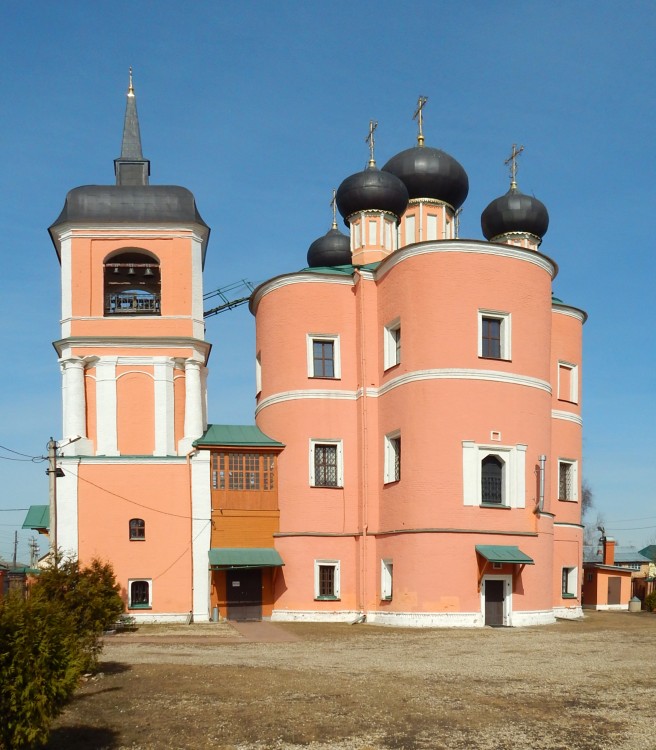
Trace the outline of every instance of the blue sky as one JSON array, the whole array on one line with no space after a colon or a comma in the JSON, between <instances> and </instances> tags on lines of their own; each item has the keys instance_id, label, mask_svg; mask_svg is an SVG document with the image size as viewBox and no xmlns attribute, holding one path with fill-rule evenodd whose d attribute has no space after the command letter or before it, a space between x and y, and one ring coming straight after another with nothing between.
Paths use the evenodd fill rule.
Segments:
<instances>
[{"instance_id":1,"label":"blue sky","mask_svg":"<svg viewBox=\"0 0 656 750\"><path fill-rule=\"evenodd\" d=\"M541 249L561 267L553 288L559 298L590 313L584 332L584 475L593 489L596 507L619 542L640 547L656 540L656 499L651 483L656 428L654 307L655 291L653 220L656 192L654 147L656 6L651 2L280 2L57 2L5 2L0 9L0 42L5 58L0 84L4 112L0 124L2 151L0 218L3 240L0 309L4 364L0 372L0 473L0 555L9 558L25 512L5 510L48 501L45 466L5 450L41 457L49 436L61 436L60 374L51 342L59 337L59 267L46 230L60 212L67 190L82 184L111 184L120 145L128 66L133 66L145 156L151 160L151 183L184 185L194 191L201 214L212 230L205 273L206 292L245 278L255 282L304 267L308 245L330 228L330 192L348 175L365 167L368 154L364 140L370 119L377 119L377 163L414 144L416 130L411 118L419 94L430 97L425 112L426 144L446 150L464 165L471 183L461 220L460 237L481 239L480 215L485 206L509 187L504 161L513 143L524 144L518 175L519 188L543 200L552 220ZM210 381L210 420L216 422L252 423L254 402L254 334L251 314L243 307L208 320L207 337L213 344ZM18 557L26 560L29 532L19 532Z\"/></svg>"}]
</instances>

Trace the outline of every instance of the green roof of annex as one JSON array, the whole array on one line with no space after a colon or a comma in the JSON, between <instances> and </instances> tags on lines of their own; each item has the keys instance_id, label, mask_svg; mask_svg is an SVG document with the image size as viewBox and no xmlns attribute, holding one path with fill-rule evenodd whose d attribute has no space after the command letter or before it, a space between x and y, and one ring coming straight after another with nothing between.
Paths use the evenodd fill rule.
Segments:
<instances>
[{"instance_id":1,"label":"green roof of annex","mask_svg":"<svg viewBox=\"0 0 656 750\"><path fill-rule=\"evenodd\" d=\"M284 444L271 438L264 433L256 425L232 425L210 424L204 434L192 444L196 447L205 447L216 446L239 447L283 448Z\"/></svg>"}]
</instances>

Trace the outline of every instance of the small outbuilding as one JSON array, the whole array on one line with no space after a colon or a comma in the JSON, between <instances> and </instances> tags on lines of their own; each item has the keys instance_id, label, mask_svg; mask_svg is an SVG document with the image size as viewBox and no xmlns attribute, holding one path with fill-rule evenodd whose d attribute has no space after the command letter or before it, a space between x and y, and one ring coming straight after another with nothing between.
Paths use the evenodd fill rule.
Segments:
<instances>
[{"instance_id":1,"label":"small outbuilding","mask_svg":"<svg viewBox=\"0 0 656 750\"><path fill-rule=\"evenodd\" d=\"M632 569L615 563L615 540L604 535L601 539L602 549L602 558L600 562L592 560L583 560L584 578L582 590L583 608L602 610L613 610L628 609L629 601L632 596Z\"/></svg>"}]
</instances>

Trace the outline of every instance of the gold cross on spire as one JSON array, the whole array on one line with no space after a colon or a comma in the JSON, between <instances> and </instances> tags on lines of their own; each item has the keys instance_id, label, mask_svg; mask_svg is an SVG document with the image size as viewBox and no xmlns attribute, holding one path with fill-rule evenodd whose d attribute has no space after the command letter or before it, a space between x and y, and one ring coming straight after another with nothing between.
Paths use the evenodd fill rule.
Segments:
<instances>
[{"instance_id":1,"label":"gold cross on spire","mask_svg":"<svg viewBox=\"0 0 656 750\"><path fill-rule=\"evenodd\" d=\"M374 148L375 144L374 137L374 132L378 125L377 121L370 120L369 127L369 132L365 140L369 145L370 154L369 167L375 167Z\"/></svg>"},{"instance_id":2,"label":"gold cross on spire","mask_svg":"<svg viewBox=\"0 0 656 750\"><path fill-rule=\"evenodd\" d=\"M127 91L128 96L133 96L134 94L133 81L133 73L131 65L129 68L129 80L128 93Z\"/></svg>"},{"instance_id":3,"label":"gold cross on spire","mask_svg":"<svg viewBox=\"0 0 656 750\"><path fill-rule=\"evenodd\" d=\"M522 144L518 150L516 144L513 143L511 155L505 160L504 164L510 165L511 184L509 189L513 190L517 189L516 177L517 169L517 157L523 152L524 148Z\"/></svg>"},{"instance_id":4,"label":"gold cross on spire","mask_svg":"<svg viewBox=\"0 0 656 750\"><path fill-rule=\"evenodd\" d=\"M337 190L333 189L332 194L332 199L330 203L332 208L333 221L332 224L332 229L337 229L336 212L336 191Z\"/></svg>"},{"instance_id":5,"label":"gold cross on spire","mask_svg":"<svg viewBox=\"0 0 656 750\"><path fill-rule=\"evenodd\" d=\"M413 120L418 120L418 133L417 140L420 147L424 145L423 124L423 109L426 104L428 100L428 97L422 96L420 95L418 99L417 108L413 116Z\"/></svg>"}]
</instances>

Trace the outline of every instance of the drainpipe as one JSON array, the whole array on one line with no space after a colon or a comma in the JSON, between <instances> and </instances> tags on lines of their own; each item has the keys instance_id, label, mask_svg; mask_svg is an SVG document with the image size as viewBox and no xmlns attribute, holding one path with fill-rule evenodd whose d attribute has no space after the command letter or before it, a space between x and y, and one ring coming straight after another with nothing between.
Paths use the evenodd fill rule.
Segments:
<instances>
[{"instance_id":1,"label":"drainpipe","mask_svg":"<svg viewBox=\"0 0 656 750\"><path fill-rule=\"evenodd\" d=\"M360 605L361 615L355 622L364 622L366 618L367 592L367 543L368 521L368 437L367 404L366 358L365 347L366 329L365 320L364 287L365 281L358 271L359 276L358 293L360 312L360 374L362 393L362 459L361 463L362 479L361 483L362 501L362 540L361 571L361 601Z\"/></svg>"},{"instance_id":2,"label":"drainpipe","mask_svg":"<svg viewBox=\"0 0 656 750\"><path fill-rule=\"evenodd\" d=\"M539 510L543 512L544 506L544 499L545 477L545 471L546 455L539 455Z\"/></svg>"}]
</instances>

